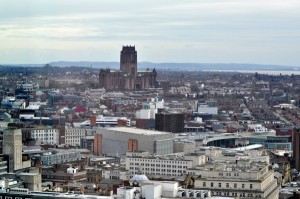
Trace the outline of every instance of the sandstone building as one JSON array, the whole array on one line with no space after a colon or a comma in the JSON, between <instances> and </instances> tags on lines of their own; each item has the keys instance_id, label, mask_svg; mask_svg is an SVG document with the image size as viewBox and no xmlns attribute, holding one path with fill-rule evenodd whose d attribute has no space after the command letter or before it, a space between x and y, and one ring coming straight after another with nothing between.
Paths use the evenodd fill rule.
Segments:
<instances>
[{"instance_id":1,"label":"sandstone building","mask_svg":"<svg viewBox=\"0 0 300 199\"><path fill-rule=\"evenodd\" d=\"M120 57L120 70L104 69L100 69L99 80L99 87L108 90L141 90L153 87L155 87L157 74L155 69L151 70L150 69L140 70L137 69L137 52L134 46L123 46Z\"/></svg>"}]
</instances>

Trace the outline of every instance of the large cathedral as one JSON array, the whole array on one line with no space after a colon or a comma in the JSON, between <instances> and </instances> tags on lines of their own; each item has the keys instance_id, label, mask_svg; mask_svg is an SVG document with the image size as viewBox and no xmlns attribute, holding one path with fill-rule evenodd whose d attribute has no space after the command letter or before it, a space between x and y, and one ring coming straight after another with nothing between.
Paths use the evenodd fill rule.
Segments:
<instances>
[{"instance_id":1,"label":"large cathedral","mask_svg":"<svg viewBox=\"0 0 300 199\"><path fill-rule=\"evenodd\" d=\"M153 87L155 87L156 83L156 78L157 74L155 69L151 70L147 68L148 69L142 70L137 70L137 52L134 46L123 46L120 57L120 70L105 69L101 69L99 75L99 84L100 88L104 88L107 90L141 90Z\"/></svg>"}]
</instances>

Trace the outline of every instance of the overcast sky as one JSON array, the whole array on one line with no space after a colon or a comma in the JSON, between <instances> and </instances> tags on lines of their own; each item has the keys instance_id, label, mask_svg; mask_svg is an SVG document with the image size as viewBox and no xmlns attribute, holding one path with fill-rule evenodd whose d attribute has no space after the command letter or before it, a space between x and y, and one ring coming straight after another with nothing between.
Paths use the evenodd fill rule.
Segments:
<instances>
[{"instance_id":1,"label":"overcast sky","mask_svg":"<svg viewBox=\"0 0 300 199\"><path fill-rule=\"evenodd\" d=\"M23 63L47 63L53 61L119 61L119 56L122 45L135 45L138 52L138 61L165 62L222 63L248 63L286 65L300 66L300 0L117 0L10 0L6 1L2 0L0 4L0 63L4 64Z\"/></svg>"}]
</instances>

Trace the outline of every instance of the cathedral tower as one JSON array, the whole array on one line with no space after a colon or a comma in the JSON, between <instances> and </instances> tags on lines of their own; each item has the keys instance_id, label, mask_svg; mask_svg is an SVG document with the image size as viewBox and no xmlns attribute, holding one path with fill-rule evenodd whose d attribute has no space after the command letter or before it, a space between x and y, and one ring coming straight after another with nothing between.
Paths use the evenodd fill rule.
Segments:
<instances>
[{"instance_id":1,"label":"cathedral tower","mask_svg":"<svg viewBox=\"0 0 300 199\"><path fill-rule=\"evenodd\" d=\"M120 57L120 70L123 72L127 72L125 73L129 74L135 78L137 75L137 51L136 51L134 46L123 46Z\"/></svg>"}]
</instances>

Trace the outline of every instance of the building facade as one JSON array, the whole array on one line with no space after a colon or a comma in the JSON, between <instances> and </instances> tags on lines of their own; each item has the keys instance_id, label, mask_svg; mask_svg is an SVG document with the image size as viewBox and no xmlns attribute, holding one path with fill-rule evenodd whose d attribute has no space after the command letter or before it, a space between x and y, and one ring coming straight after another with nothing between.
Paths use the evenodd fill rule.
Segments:
<instances>
[{"instance_id":1,"label":"building facade","mask_svg":"<svg viewBox=\"0 0 300 199\"><path fill-rule=\"evenodd\" d=\"M98 133L95 133L94 136L94 145L93 143L94 150L93 148L94 155L101 156L102 154L102 134Z\"/></svg>"},{"instance_id":2,"label":"building facade","mask_svg":"<svg viewBox=\"0 0 300 199\"><path fill-rule=\"evenodd\" d=\"M152 70L148 69L142 71L137 69L137 52L134 46L123 46L120 57L120 70L102 69L100 70L99 79L99 86L104 88L107 90L141 90L146 89L151 87L155 87L156 83L156 78L157 74L155 69Z\"/></svg>"},{"instance_id":3,"label":"building facade","mask_svg":"<svg viewBox=\"0 0 300 199\"><path fill-rule=\"evenodd\" d=\"M40 127L36 128L26 128L22 129L22 138L23 140L32 139L39 139L41 140L43 144L59 144L59 137L60 133L59 129L43 127Z\"/></svg>"},{"instance_id":4,"label":"building facade","mask_svg":"<svg viewBox=\"0 0 300 199\"><path fill-rule=\"evenodd\" d=\"M3 154L8 155L9 155L13 158L12 163L13 161L13 170L19 170L23 168L22 159L22 137L21 130L19 129L6 129L3 134Z\"/></svg>"},{"instance_id":5,"label":"building facade","mask_svg":"<svg viewBox=\"0 0 300 199\"><path fill-rule=\"evenodd\" d=\"M109 154L113 155L118 154L124 154L128 151L147 151L152 154L162 155L169 154L173 153L173 134L167 132L146 130L126 127L111 127L109 128L105 128L97 130L97 134L98 133L102 135L102 154Z\"/></svg>"},{"instance_id":6,"label":"building facade","mask_svg":"<svg viewBox=\"0 0 300 199\"><path fill-rule=\"evenodd\" d=\"M147 157L148 158L138 157L126 157L126 170L130 170L132 174L137 174L141 172L146 175L162 175L175 176L179 176L187 173L187 169L193 168L192 167L192 160L174 159Z\"/></svg>"},{"instance_id":7,"label":"building facade","mask_svg":"<svg viewBox=\"0 0 300 199\"><path fill-rule=\"evenodd\" d=\"M130 171L132 175L142 173L146 175L167 176L177 176L184 175L188 174L188 170L204 164L206 163L206 155L190 154L181 155L177 154L173 154L164 156L151 156L146 152L127 152L126 155L126 170Z\"/></svg>"},{"instance_id":8,"label":"building facade","mask_svg":"<svg viewBox=\"0 0 300 199\"><path fill-rule=\"evenodd\" d=\"M45 152L41 157L41 161L43 165L51 165L67 163L71 162L80 161L81 159L81 153L77 152L79 151L74 151L70 149L71 150L64 150L60 151L56 150L50 151Z\"/></svg>"},{"instance_id":9,"label":"building facade","mask_svg":"<svg viewBox=\"0 0 300 199\"><path fill-rule=\"evenodd\" d=\"M237 161L237 164L223 164L219 163L218 165L214 164L206 167L205 172L201 172L201 176L196 179L194 184L195 188L200 189L206 189L211 190L213 196L237 197L243 199L250 198L254 198L277 199L279 196L277 188L277 181L274 177L274 171L269 168L268 164L262 163L261 164L244 161Z\"/></svg>"},{"instance_id":10,"label":"building facade","mask_svg":"<svg viewBox=\"0 0 300 199\"><path fill-rule=\"evenodd\" d=\"M86 136L86 129L82 128L75 128L69 127L65 127L65 144L67 145L76 146L80 146L81 138L85 138Z\"/></svg>"},{"instance_id":11,"label":"building facade","mask_svg":"<svg viewBox=\"0 0 300 199\"><path fill-rule=\"evenodd\" d=\"M158 113L156 114L155 115L155 130L170 132L175 133L179 133L184 132L184 114L182 113Z\"/></svg>"}]
</instances>

